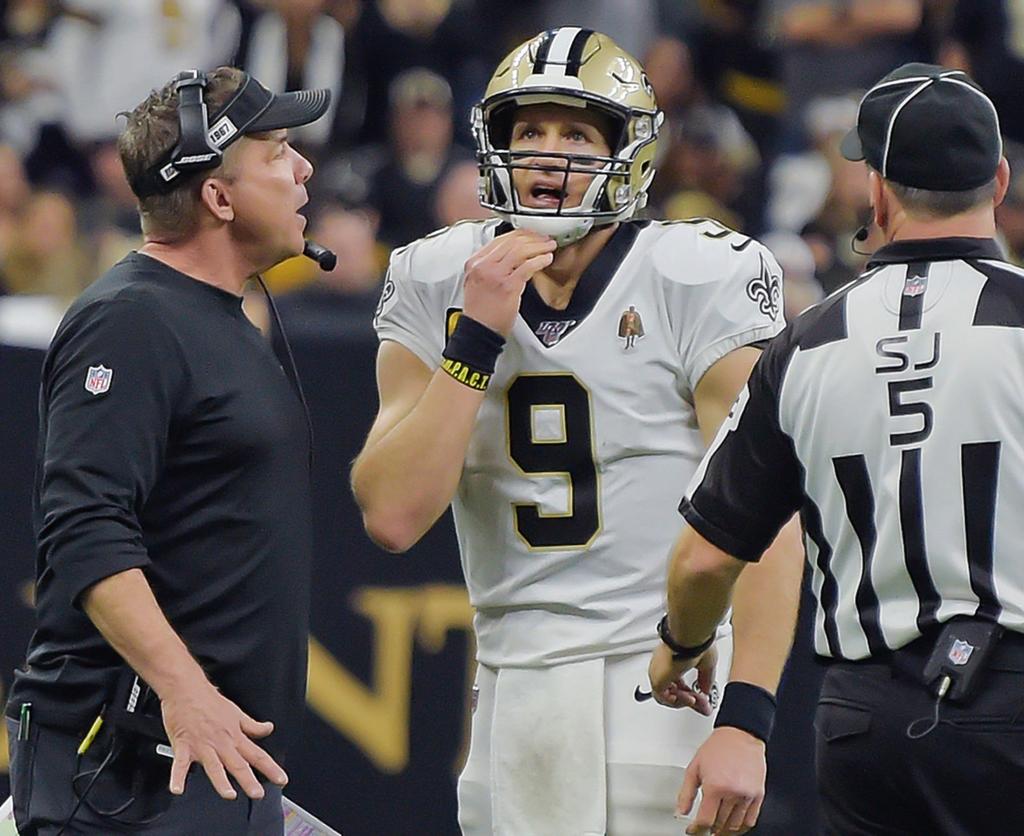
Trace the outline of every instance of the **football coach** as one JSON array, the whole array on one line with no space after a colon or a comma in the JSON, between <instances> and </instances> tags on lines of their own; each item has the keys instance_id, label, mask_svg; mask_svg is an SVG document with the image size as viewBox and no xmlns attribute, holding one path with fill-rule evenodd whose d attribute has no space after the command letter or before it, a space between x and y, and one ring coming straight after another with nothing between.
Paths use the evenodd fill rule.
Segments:
<instances>
[{"instance_id":1,"label":"football coach","mask_svg":"<svg viewBox=\"0 0 1024 836\"><path fill-rule=\"evenodd\" d=\"M1024 818L1024 535L1024 271L1007 264L995 240L994 210L1006 192L1009 177L993 103L964 72L911 63L882 78L862 99L856 127L841 145L846 157L867 162L873 218L885 241L860 277L802 315L768 346L687 492L680 509L689 524L674 552L669 575L668 631L679 646L699 647L725 615L734 582L747 563L758 558L793 511L801 511L817 604L815 650L827 668L816 716L818 782L826 833L846 835L977 834L1019 827ZM717 730L690 764L680 801L688 807L699 784L704 786L702 826L749 825L750 804L758 803L761 745L771 731L774 696L750 683L728 683ZM654 689L666 689L694 660L672 658L668 646L658 649L650 667Z\"/></svg>"},{"instance_id":2,"label":"football coach","mask_svg":"<svg viewBox=\"0 0 1024 836\"><path fill-rule=\"evenodd\" d=\"M247 279L304 249L302 207L313 166L289 145L286 129L319 119L329 104L327 90L273 94L239 69L221 68L210 73L185 71L128 113L118 150L138 203L145 241L75 300L58 329L43 365L36 487L36 627L7 704L13 800L19 833L281 834L285 756L304 708L311 557L310 432L298 384L241 311L241 291Z\"/></svg>"}]
</instances>

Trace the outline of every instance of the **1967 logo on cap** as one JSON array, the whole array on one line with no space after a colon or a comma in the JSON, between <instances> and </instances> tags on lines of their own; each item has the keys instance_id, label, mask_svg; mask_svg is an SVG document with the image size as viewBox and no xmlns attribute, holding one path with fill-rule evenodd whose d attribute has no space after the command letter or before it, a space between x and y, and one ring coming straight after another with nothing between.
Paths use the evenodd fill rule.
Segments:
<instances>
[{"instance_id":1,"label":"1967 logo on cap","mask_svg":"<svg viewBox=\"0 0 1024 836\"><path fill-rule=\"evenodd\" d=\"M89 366L84 386L86 390L93 395L103 394L109 390L112 378L112 370L100 365L99 366Z\"/></svg>"}]
</instances>

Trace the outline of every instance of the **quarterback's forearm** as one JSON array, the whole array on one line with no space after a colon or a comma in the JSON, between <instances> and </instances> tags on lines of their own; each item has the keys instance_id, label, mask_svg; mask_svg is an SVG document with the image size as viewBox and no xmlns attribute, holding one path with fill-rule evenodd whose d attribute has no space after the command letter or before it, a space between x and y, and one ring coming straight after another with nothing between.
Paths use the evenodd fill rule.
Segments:
<instances>
[{"instance_id":1,"label":"quarterback's forearm","mask_svg":"<svg viewBox=\"0 0 1024 836\"><path fill-rule=\"evenodd\" d=\"M206 676L162 612L142 571L138 569L130 569L100 580L83 594L82 602L85 612L105 639L162 698L185 687L207 683Z\"/></svg>"},{"instance_id":2,"label":"quarterback's forearm","mask_svg":"<svg viewBox=\"0 0 1024 836\"><path fill-rule=\"evenodd\" d=\"M791 648L799 604L804 555L799 520L795 517L781 531L758 564L752 565L741 574L736 584L732 602L733 656L730 679L755 684L773 693L777 690L782 671Z\"/></svg>"},{"instance_id":3,"label":"quarterback's forearm","mask_svg":"<svg viewBox=\"0 0 1024 836\"><path fill-rule=\"evenodd\" d=\"M449 506L461 476L467 449L484 393L464 385L438 369L411 411L380 438L370 441L353 466L352 481L355 497L363 513L367 532L383 547L392 551L404 551L417 542Z\"/></svg>"},{"instance_id":4,"label":"quarterback's forearm","mask_svg":"<svg viewBox=\"0 0 1024 836\"><path fill-rule=\"evenodd\" d=\"M710 636L722 619L729 606L735 579L747 564L721 551L706 540L692 528L685 527L673 550L668 574L668 624L671 635L677 643L688 646L699 645Z\"/></svg>"}]
</instances>

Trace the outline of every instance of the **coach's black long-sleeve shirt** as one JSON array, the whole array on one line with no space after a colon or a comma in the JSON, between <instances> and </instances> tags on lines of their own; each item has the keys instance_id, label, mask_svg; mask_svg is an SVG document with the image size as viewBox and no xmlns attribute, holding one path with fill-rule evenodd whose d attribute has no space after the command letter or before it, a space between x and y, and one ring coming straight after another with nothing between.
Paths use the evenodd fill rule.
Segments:
<instances>
[{"instance_id":1,"label":"coach's black long-sleeve shirt","mask_svg":"<svg viewBox=\"0 0 1024 836\"><path fill-rule=\"evenodd\" d=\"M306 674L311 528L308 431L300 400L266 341L244 316L239 297L189 277L136 252L111 269L74 303L58 330L44 364L40 400L40 434L35 502L38 549L36 567L37 627L29 646L26 671L17 671L7 714L14 717L21 702L32 702L38 721L75 728L89 722L107 698L121 662L80 608L82 594L99 580L136 566L143 570L165 615L216 686L257 720L273 720L277 730L267 742L272 755L279 756L302 712Z\"/></svg>"}]
</instances>

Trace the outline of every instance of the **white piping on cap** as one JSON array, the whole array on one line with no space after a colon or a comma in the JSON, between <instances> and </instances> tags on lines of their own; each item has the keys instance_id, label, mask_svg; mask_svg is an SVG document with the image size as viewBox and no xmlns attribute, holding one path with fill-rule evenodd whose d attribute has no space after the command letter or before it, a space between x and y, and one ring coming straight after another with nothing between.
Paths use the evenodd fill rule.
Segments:
<instances>
[{"instance_id":1,"label":"white piping on cap","mask_svg":"<svg viewBox=\"0 0 1024 836\"><path fill-rule=\"evenodd\" d=\"M881 177L888 179L887 169L887 165L890 148L892 132L897 118L902 109L917 95L925 89L935 83L935 79L929 77L921 84L905 97L903 101L895 108L891 116L887 127L882 157Z\"/></svg>"}]
</instances>

